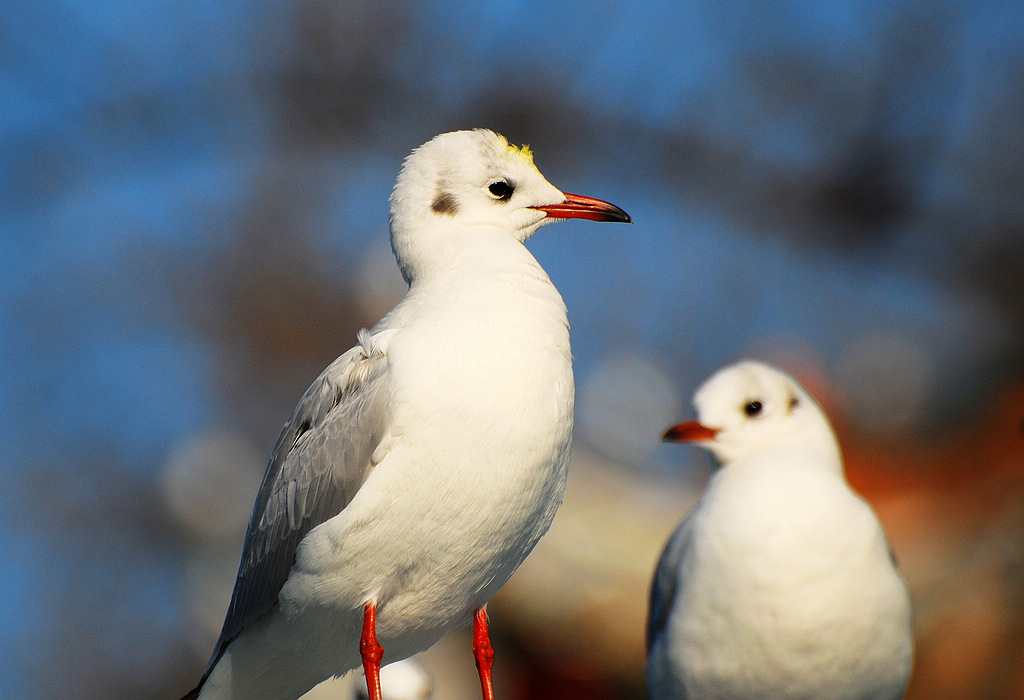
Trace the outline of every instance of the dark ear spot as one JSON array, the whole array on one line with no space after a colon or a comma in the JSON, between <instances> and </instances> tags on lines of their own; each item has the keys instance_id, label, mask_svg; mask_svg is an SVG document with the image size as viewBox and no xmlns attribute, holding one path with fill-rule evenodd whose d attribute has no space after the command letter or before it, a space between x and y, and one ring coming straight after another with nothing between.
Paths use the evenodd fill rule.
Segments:
<instances>
[{"instance_id":1,"label":"dark ear spot","mask_svg":"<svg viewBox=\"0 0 1024 700\"><path fill-rule=\"evenodd\" d=\"M437 213L451 216L455 215L458 209L458 205L455 197L452 193L444 191L439 191L433 201L431 205L432 210Z\"/></svg>"}]
</instances>

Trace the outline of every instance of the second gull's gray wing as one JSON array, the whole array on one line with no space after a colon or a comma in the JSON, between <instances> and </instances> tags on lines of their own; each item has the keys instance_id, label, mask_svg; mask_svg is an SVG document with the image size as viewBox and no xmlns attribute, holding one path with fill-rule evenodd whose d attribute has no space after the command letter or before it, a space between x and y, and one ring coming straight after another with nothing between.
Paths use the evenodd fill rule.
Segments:
<instances>
[{"instance_id":1,"label":"second gull's gray wing","mask_svg":"<svg viewBox=\"0 0 1024 700\"><path fill-rule=\"evenodd\" d=\"M299 542L312 529L340 512L352 499L371 469L371 455L384 437L389 423L391 394L387 357L365 330L359 333L359 343L328 366L307 390L288 419L276 443L259 492L248 527L240 567L222 632L206 672L207 676L230 643L244 628L274 607L293 564Z\"/></svg>"},{"instance_id":2,"label":"second gull's gray wing","mask_svg":"<svg viewBox=\"0 0 1024 700\"><path fill-rule=\"evenodd\" d=\"M662 553L653 579L650 597L650 609L646 633L646 645L649 653L655 640L663 631L667 624L672 608L681 588L685 582L681 581L679 569L690 543L690 531L692 527L692 512L684 518L667 543Z\"/></svg>"}]
</instances>

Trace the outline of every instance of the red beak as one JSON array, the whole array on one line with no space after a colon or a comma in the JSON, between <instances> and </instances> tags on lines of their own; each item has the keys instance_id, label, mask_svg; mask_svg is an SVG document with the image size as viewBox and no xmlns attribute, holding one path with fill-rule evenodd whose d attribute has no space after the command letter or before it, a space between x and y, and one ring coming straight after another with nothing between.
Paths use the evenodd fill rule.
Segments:
<instances>
[{"instance_id":1,"label":"red beak","mask_svg":"<svg viewBox=\"0 0 1024 700\"><path fill-rule=\"evenodd\" d=\"M632 223L631 217L620 208L603 200L567 193L563 193L565 197L565 202L558 204L531 207L537 210L545 212L548 217L560 219L576 218L602 222L615 222Z\"/></svg>"},{"instance_id":2,"label":"red beak","mask_svg":"<svg viewBox=\"0 0 1024 700\"><path fill-rule=\"evenodd\" d=\"M665 432L663 436L663 441L680 442L693 442L697 443L710 441L714 439L718 433L720 429L709 428L695 421L691 421L674 426Z\"/></svg>"}]
</instances>

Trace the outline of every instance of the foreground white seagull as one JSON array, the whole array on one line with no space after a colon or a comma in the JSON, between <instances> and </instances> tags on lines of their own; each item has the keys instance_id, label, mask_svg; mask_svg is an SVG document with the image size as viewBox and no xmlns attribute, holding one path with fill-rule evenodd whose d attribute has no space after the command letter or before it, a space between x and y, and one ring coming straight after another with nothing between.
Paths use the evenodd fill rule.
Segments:
<instances>
[{"instance_id":1,"label":"foreground white seagull","mask_svg":"<svg viewBox=\"0 0 1024 700\"><path fill-rule=\"evenodd\" d=\"M708 449L722 462L696 507L684 519L665 548L654 578L648 627L648 680L653 699L896 699L902 696L911 670L913 644L908 590L897 572L881 526L869 505L848 488L836 439L822 409L792 377L764 364L747 361L722 369L703 384L694 399L700 421L676 425L665 434L665 440L695 442Z\"/></svg>"},{"instance_id":2,"label":"foreground white seagull","mask_svg":"<svg viewBox=\"0 0 1024 700\"><path fill-rule=\"evenodd\" d=\"M329 365L302 397L279 437L254 507L238 575L222 632L200 686L185 698L249 700L297 698L323 680L364 665L370 698L379 698L379 667L383 654L392 662L428 648L450 629L474 620L474 649L485 698L491 698L491 649L484 606L521 563L548 528L564 495L573 419L574 387L566 310L557 289L523 243L543 225L566 218L629 222L627 213L603 201L563 193L547 182L533 164L531 152L486 129L440 134L407 158L391 195L391 243L409 292L371 331L360 331L358 344Z\"/></svg>"}]
</instances>

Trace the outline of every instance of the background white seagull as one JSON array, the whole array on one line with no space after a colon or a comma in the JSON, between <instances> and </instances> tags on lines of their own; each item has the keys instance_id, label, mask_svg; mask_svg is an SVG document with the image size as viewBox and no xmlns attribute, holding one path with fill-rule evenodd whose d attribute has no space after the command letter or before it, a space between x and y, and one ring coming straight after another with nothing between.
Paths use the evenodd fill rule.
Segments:
<instances>
[{"instance_id":1,"label":"background white seagull","mask_svg":"<svg viewBox=\"0 0 1024 700\"><path fill-rule=\"evenodd\" d=\"M253 510L237 578L223 629L201 683L186 699L295 699L323 680L364 664L370 698L380 699L379 667L384 651L391 662L428 648L449 630L474 619L474 649L485 698L492 697L490 667L492 656L484 607L546 532L563 497L573 425L574 387L566 311L560 295L523 243L544 224L567 218L629 222L628 214L607 202L560 192L537 171L528 147L517 148L490 130L443 133L417 149L406 159L390 199L391 244L409 291L400 303L317 378L298 403L277 441Z\"/></svg>"},{"instance_id":2,"label":"background white seagull","mask_svg":"<svg viewBox=\"0 0 1024 700\"><path fill-rule=\"evenodd\" d=\"M902 697L912 665L913 646L910 598L898 573L882 529L872 509L846 483L838 445L826 415L798 382L777 369L747 360L718 371L698 389L694 401L700 421L680 424L666 432L665 440L695 442L711 451L722 462L702 497L669 540L655 574L648 627L648 680L653 700L830 698L887 700Z\"/></svg>"}]
</instances>

